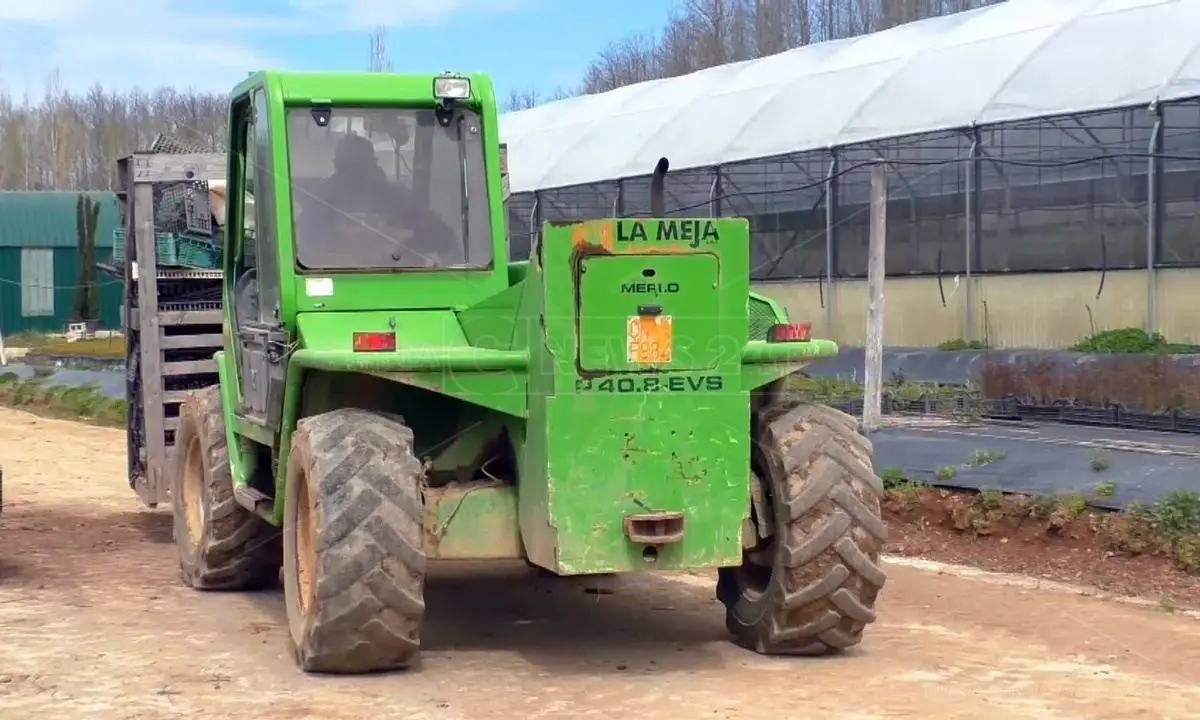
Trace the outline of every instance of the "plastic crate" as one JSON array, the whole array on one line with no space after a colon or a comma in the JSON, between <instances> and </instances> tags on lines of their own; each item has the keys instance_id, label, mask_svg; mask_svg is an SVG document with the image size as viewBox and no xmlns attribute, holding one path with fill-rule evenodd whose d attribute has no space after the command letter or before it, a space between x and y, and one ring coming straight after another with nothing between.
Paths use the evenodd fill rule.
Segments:
<instances>
[{"instance_id":1,"label":"plastic crate","mask_svg":"<svg viewBox=\"0 0 1200 720\"><path fill-rule=\"evenodd\" d=\"M199 235L208 236L213 236L213 229L210 204L206 182L203 188L198 189L184 196L184 204L185 224L187 232Z\"/></svg>"},{"instance_id":2,"label":"plastic crate","mask_svg":"<svg viewBox=\"0 0 1200 720\"><path fill-rule=\"evenodd\" d=\"M124 229L114 229L113 233L112 254L112 260L114 264L120 264L124 262L125 258L127 241L126 237L126 233Z\"/></svg>"},{"instance_id":3,"label":"plastic crate","mask_svg":"<svg viewBox=\"0 0 1200 720\"><path fill-rule=\"evenodd\" d=\"M181 235L166 233L156 233L156 259L159 267L174 267L198 269L217 269L221 262L220 251L213 243Z\"/></svg>"},{"instance_id":4,"label":"plastic crate","mask_svg":"<svg viewBox=\"0 0 1200 720\"><path fill-rule=\"evenodd\" d=\"M215 269L220 267L221 259L221 251L219 246L210 241L169 233L156 233L156 260L159 267L180 267L196 269ZM123 229L114 229L113 237L112 261L116 264L124 263L126 257L127 235Z\"/></svg>"},{"instance_id":5,"label":"plastic crate","mask_svg":"<svg viewBox=\"0 0 1200 720\"><path fill-rule=\"evenodd\" d=\"M222 259L220 250L213 243L186 237L179 237L179 261L184 267L209 270L220 268Z\"/></svg>"}]
</instances>

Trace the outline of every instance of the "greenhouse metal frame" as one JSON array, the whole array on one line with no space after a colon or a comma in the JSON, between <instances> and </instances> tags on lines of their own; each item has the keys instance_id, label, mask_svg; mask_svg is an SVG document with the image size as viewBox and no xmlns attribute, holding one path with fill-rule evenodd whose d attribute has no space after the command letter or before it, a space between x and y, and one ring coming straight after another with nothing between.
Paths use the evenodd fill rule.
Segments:
<instances>
[{"instance_id":1,"label":"greenhouse metal frame","mask_svg":"<svg viewBox=\"0 0 1200 720\"><path fill-rule=\"evenodd\" d=\"M758 282L859 278L865 276L871 165L888 164L887 274L891 275L959 275L1200 266L1200 0L1013 0L986 8L912 23L875 34L803 47L782 54L557 102L501 116L501 132L511 159L510 233L513 258L527 257L532 236L544 221L649 215L650 174L660 158L668 158L667 212L675 216L745 216L752 223L752 278Z\"/></svg>"}]
</instances>

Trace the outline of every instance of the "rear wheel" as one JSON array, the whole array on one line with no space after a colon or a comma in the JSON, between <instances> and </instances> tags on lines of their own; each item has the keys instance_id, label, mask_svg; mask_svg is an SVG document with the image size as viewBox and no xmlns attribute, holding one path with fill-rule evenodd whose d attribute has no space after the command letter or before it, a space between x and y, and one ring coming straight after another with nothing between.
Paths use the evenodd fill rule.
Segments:
<instances>
[{"instance_id":1,"label":"rear wheel","mask_svg":"<svg viewBox=\"0 0 1200 720\"><path fill-rule=\"evenodd\" d=\"M199 590L248 590L272 586L277 583L280 560L280 543L278 530L239 504L234 497L220 390L214 386L194 392L182 405L175 440L171 493L174 518L174 536L184 583Z\"/></svg>"},{"instance_id":2,"label":"rear wheel","mask_svg":"<svg viewBox=\"0 0 1200 720\"><path fill-rule=\"evenodd\" d=\"M764 654L822 655L859 644L866 626L875 620L875 600L886 579L879 559L887 536L880 508L882 483L873 470L872 446L849 415L824 406L804 404L788 408L773 403L755 415L754 466L762 483L771 517L756 520L769 523L770 535L745 554L742 567L720 569L717 595L727 610L727 627L740 645Z\"/></svg>"},{"instance_id":3,"label":"rear wheel","mask_svg":"<svg viewBox=\"0 0 1200 720\"><path fill-rule=\"evenodd\" d=\"M422 466L412 451L412 433L398 417L356 409L340 409L301 420L291 441L284 518L284 586L290 634L298 663L304 671L349 674L405 668L417 661L424 610L423 592L426 559L422 546Z\"/></svg>"}]
</instances>

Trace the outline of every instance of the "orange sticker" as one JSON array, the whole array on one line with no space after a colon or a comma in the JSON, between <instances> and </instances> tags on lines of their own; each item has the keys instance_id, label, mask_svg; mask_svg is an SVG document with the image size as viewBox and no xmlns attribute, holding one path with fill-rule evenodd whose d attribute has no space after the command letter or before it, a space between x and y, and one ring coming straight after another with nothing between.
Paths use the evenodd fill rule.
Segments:
<instances>
[{"instance_id":1,"label":"orange sticker","mask_svg":"<svg viewBox=\"0 0 1200 720\"><path fill-rule=\"evenodd\" d=\"M671 362L673 338L671 316L631 316L628 321L627 330L627 362L634 364L667 364Z\"/></svg>"}]
</instances>

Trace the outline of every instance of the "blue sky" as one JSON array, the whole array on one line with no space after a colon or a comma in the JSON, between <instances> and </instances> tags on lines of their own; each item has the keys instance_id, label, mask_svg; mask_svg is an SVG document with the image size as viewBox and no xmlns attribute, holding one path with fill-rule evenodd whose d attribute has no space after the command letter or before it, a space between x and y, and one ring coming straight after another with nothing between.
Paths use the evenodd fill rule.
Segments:
<instances>
[{"instance_id":1,"label":"blue sky","mask_svg":"<svg viewBox=\"0 0 1200 720\"><path fill-rule=\"evenodd\" d=\"M25 90L40 96L47 75L57 66L64 86L77 91L98 82L107 87L160 86L225 91L250 70L263 68L324 69L366 69L369 59L369 33L376 24L386 25L388 51L396 71L480 70L492 74L503 99L510 88L535 87L547 93L560 86L574 86L587 64L604 45L633 31L658 31L675 0L371 0L77 0L0 0L0 83L19 97Z\"/></svg>"}]
</instances>

